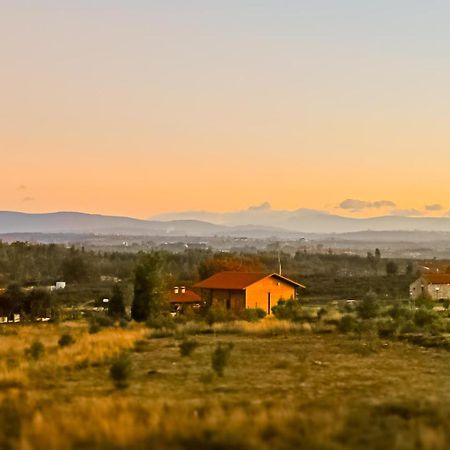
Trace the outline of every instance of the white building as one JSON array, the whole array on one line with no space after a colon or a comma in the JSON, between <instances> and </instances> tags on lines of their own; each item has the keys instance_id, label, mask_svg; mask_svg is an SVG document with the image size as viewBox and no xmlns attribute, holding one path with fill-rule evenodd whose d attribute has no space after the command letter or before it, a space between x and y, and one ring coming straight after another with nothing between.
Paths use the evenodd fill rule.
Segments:
<instances>
[{"instance_id":1,"label":"white building","mask_svg":"<svg viewBox=\"0 0 450 450\"><path fill-rule=\"evenodd\" d=\"M435 273L431 274L424 274L410 285L410 294L411 298L416 299L423 295L427 295L434 300L450 299L450 274L442 274Z\"/></svg>"}]
</instances>

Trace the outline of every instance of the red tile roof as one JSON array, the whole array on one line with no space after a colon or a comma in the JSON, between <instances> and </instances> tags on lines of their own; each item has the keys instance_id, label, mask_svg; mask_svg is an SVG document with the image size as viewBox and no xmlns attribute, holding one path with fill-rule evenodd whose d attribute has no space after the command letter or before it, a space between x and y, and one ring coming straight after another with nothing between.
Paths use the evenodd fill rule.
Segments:
<instances>
[{"instance_id":1,"label":"red tile roof","mask_svg":"<svg viewBox=\"0 0 450 450\"><path fill-rule=\"evenodd\" d=\"M432 284L450 284L450 274L425 274L421 276L429 283Z\"/></svg>"},{"instance_id":2,"label":"red tile roof","mask_svg":"<svg viewBox=\"0 0 450 450\"><path fill-rule=\"evenodd\" d=\"M187 290L183 293L180 288L177 294L173 290L169 293L168 297L168 301L171 303L198 303L202 301L201 297L196 293L190 290Z\"/></svg>"},{"instance_id":3,"label":"red tile roof","mask_svg":"<svg viewBox=\"0 0 450 450\"><path fill-rule=\"evenodd\" d=\"M288 283L297 287L304 287L304 286L281 275L275 273L271 274L240 272L220 272L194 285L193 288L208 289L226 289L243 290L255 283L265 278L274 276Z\"/></svg>"}]
</instances>

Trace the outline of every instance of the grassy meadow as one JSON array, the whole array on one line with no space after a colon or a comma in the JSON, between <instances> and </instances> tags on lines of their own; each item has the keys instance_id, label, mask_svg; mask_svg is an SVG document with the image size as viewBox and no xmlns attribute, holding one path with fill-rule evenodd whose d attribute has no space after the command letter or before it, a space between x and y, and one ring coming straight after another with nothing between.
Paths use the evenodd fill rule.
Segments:
<instances>
[{"instance_id":1,"label":"grassy meadow","mask_svg":"<svg viewBox=\"0 0 450 450\"><path fill-rule=\"evenodd\" d=\"M311 330L307 325L267 318L255 323L242 322L220 323L209 326L203 323L188 323L171 330L151 330L141 325L131 325L126 328L112 327L90 334L84 322L56 324L6 326L0 327L0 448L5 450L134 449L281 449L302 448L310 450L371 449L387 450L426 449L445 450L450 442L450 360L447 349L425 348L397 340L382 340L370 334L355 337L328 329ZM222 364L223 377L213 370L212 362L218 343L229 344L229 359ZM111 367L118 358L126 359L126 382L120 387L114 384L110 374ZM57 344L63 334L70 334L73 342L67 345ZM183 356L180 349L183 345L188 349ZM44 347L35 349L38 340Z\"/></svg>"}]
</instances>

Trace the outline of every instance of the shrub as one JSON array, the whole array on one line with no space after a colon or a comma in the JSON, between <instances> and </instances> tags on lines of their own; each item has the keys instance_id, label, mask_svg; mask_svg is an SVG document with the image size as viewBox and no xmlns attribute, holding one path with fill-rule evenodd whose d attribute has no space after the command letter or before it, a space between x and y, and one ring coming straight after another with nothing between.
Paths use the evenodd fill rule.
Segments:
<instances>
[{"instance_id":1,"label":"shrub","mask_svg":"<svg viewBox=\"0 0 450 450\"><path fill-rule=\"evenodd\" d=\"M432 309L434 306L434 302L428 292L423 292L415 301L416 308L417 307L421 308Z\"/></svg>"},{"instance_id":2,"label":"shrub","mask_svg":"<svg viewBox=\"0 0 450 450\"><path fill-rule=\"evenodd\" d=\"M305 311L301 304L298 300L280 300L277 305L272 308L273 313L277 319L284 320L290 320L296 322L311 322L313 319L313 317Z\"/></svg>"},{"instance_id":3,"label":"shrub","mask_svg":"<svg viewBox=\"0 0 450 450\"><path fill-rule=\"evenodd\" d=\"M187 357L191 355L195 349L199 346L199 344L196 340L192 339L185 339L180 343L179 347L180 351L180 355L183 357Z\"/></svg>"},{"instance_id":4,"label":"shrub","mask_svg":"<svg viewBox=\"0 0 450 450\"><path fill-rule=\"evenodd\" d=\"M250 322L256 322L262 319L267 315L265 311L263 309L259 308L249 308L251 309L246 309L242 312L241 316L242 320L244 320Z\"/></svg>"},{"instance_id":5,"label":"shrub","mask_svg":"<svg viewBox=\"0 0 450 450\"><path fill-rule=\"evenodd\" d=\"M123 389L128 387L128 382L131 374L132 368L131 362L129 357L127 354L123 353L116 358L112 363L110 370L110 376L114 384L117 389Z\"/></svg>"},{"instance_id":6,"label":"shrub","mask_svg":"<svg viewBox=\"0 0 450 450\"><path fill-rule=\"evenodd\" d=\"M415 311L414 317L414 321L415 325L421 328L429 326L437 319L437 314L432 311L423 307Z\"/></svg>"},{"instance_id":7,"label":"shrub","mask_svg":"<svg viewBox=\"0 0 450 450\"><path fill-rule=\"evenodd\" d=\"M149 319L146 323L146 325L150 328L161 330L161 329L172 330L176 328L176 323L172 317L168 315L160 315L156 317Z\"/></svg>"},{"instance_id":8,"label":"shrub","mask_svg":"<svg viewBox=\"0 0 450 450\"><path fill-rule=\"evenodd\" d=\"M89 322L89 333L92 334L98 333L102 328L111 327L114 325L114 320L110 317L103 315L99 314L95 314L90 317Z\"/></svg>"},{"instance_id":9,"label":"shrub","mask_svg":"<svg viewBox=\"0 0 450 450\"><path fill-rule=\"evenodd\" d=\"M233 320L233 314L222 305L218 304L213 304L207 311L206 316L206 320L209 325L213 325L215 323L225 322Z\"/></svg>"},{"instance_id":10,"label":"shrub","mask_svg":"<svg viewBox=\"0 0 450 450\"><path fill-rule=\"evenodd\" d=\"M230 356L233 345L232 343L228 343L224 344L222 343L218 343L214 352L213 352L211 360L212 368L216 374L220 377L224 377L224 371L229 361Z\"/></svg>"},{"instance_id":11,"label":"shrub","mask_svg":"<svg viewBox=\"0 0 450 450\"><path fill-rule=\"evenodd\" d=\"M97 322L91 322L89 326L89 330L88 330L90 334L95 334L101 331L102 328L101 327Z\"/></svg>"},{"instance_id":12,"label":"shrub","mask_svg":"<svg viewBox=\"0 0 450 450\"><path fill-rule=\"evenodd\" d=\"M391 319L386 319L388 320L382 320L378 322L377 321L378 333L379 337L384 338L392 338L397 336L399 331L399 326L397 322Z\"/></svg>"},{"instance_id":13,"label":"shrub","mask_svg":"<svg viewBox=\"0 0 450 450\"><path fill-rule=\"evenodd\" d=\"M73 337L70 333L64 333L60 338L58 341L58 345L61 347L66 347L74 344L75 343L75 339Z\"/></svg>"},{"instance_id":14,"label":"shrub","mask_svg":"<svg viewBox=\"0 0 450 450\"><path fill-rule=\"evenodd\" d=\"M399 303L395 303L387 312L388 315L393 319L397 321L400 320L410 320L412 319L414 314L413 313L410 309L403 306Z\"/></svg>"},{"instance_id":15,"label":"shrub","mask_svg":"<svg viewBox=\"0 0 450 450\"><path fill-rule=\"evenodd\" d=\"M358 330L359 326L358 320L353 316L348 314L345 314L341 319L337 326L338 330L343 333L346 333L355 332Z\"/></svg>"},{"instance_id":16,"label":"shrub","mask_svg":"<svg viewBox=\"0 0 450 450\"><path fill-rule=\"evenodd\" d=\"M32 343L30 347L25 350L25 353L28 358L36 361L38 360L44 355L45 351L45 346L39 341L37 340Z\"/></svg>"},{"instance_id":17,"label":"shrub","mask_svg":"<svg viewBox=\"0 0 450 450\"><path fill-rule=\"evenodd\" d=\"M364 297L362 301L358 304L357 308L357 312L360 318L365 319L369 319L377 317L379 313L379 309L378 298L375 292L369 291Z\"/></svg>"}]
</instances>

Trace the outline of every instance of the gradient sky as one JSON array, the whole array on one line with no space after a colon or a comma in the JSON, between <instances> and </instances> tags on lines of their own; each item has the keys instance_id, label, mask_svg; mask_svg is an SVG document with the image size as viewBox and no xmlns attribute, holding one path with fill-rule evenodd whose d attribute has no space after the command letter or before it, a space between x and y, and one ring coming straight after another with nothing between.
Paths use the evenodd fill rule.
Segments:
<instances>
[{"instance_id":1,"label":"gradient sky","mask_svg":"<svg viewBox=\"0 0 450 450\"><path fill-rule=\"evenodd\" d=\"M268 200L276 209L305 207L338 211L337 205L347 198L366 201L391 200L400 208L424 209L424 205L439 204L430 214L446 213L450 207L450 30L450 3L446 0L260 0L203 0L0 0L0 152L3 169L0 179L0 209L39 212L61 210L75 210L146 217L163 211L201 209L220 211L242 208ZM374 207L357 213L374 215Z\"/></svg>"}]
</instances>

